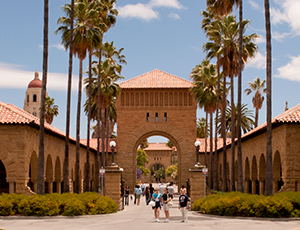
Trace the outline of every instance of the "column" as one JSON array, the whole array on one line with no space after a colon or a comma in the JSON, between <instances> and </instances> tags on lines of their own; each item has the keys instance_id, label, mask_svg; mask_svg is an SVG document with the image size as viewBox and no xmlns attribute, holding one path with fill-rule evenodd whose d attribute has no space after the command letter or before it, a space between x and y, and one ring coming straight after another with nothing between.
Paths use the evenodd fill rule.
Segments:
<instances>
[{"instance_id":1,"label":"column","mask_svg":"<svg viewBox=\"0 0 300 230\"><path fill-rule=\"evenodd\" d=\"M61 189L62 191L61 185L61 181L59 180L60 181L56 181L56 185L57 191L55 191L59 194L61 194Z\"/></svg>"},{"instance_id":2,"label":"column","mask_svg":"<svg viewBox=\"0 0 300 230\"><path fill-rule=\"evenodd\" d=\"M204 197L204 177L202 174L203 165L199 165L198 167L194 166L193 168L189 169L189 175L190 189L190 193L191 207L193 207L193 203L200 198ZM206 186L206 195L208 195L207 192L208 190Z\"/></svg>"},{"instance_id":3,"label":"column","mask_svg":"<svg viewBox=\"0 0 300 230\"><path fill-rule=\"evenodd\" d=\"M246 179L244 182L244 189L245 193L249 193L250 192L249 189L249 179Z\"/></svg>"},{"instance_id":4,"label":"column","mask_svg":"<svg viewBox=\"0 0 300 230\"><path fill-rule=\"evenodd\" d=\"M260 189L260 194L258 195L264 195L265 181L264 180L260 180L259 182L260 186L259 191Z\"/></svg>"},{"instance_id":5,"label":"column","mask_svg":"<svg viewBox=\"0 0 300 230\"><path fill-rule=\"evenodd\" d=\"M252 194L256 194L256 181L252 179Z\"/></svg>"},{"instance_id":6,"label":"column","mask_svg":"<svg viewBox=\"0 0 300 230\"><path fill-rule=\"evenodd\" d=\"M116 166L109 166L105 167L105 180L104 195L109 197L113 199L116 203L118 205L118 209L120 210L121 192L121 172L122 172L119 167L120 166L114 165Z\"/></svg>"},{"instance_id":7,"label":"column","mask_svg":"<svg viewBox=\"0 0 300 230\"><path fill-rule=\"evenodd\" d=\"M278 184L279 180L275 178L274 180L273 178L273 193L276 193L278 190Z\"/></svg>"},{"instance_id":8,"label":"column","mask_svg":"<svg viewBox=\"0 0 300 230\"><path fill-rule=\"evenodd\" d=\"M11 194L15 192L15 183L16 182L12 181L7 182L9 183L9 194Z\"/></svg>"}]
</instances>

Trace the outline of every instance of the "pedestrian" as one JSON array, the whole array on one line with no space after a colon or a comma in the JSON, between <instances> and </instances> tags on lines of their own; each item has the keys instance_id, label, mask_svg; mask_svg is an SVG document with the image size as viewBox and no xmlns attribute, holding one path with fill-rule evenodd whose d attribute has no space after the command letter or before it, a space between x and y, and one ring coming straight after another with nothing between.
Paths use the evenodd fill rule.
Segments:
<instances>
[{"instance_id":1,"label":"pedestrian","mask_svg":"<svg viewBox=\"0 0 300 230\"><path fill-rule=\"evenodd\" d=\"M145 197L146 205L148 205L151 199L149 187L147 186L145 189L145 193L146 199Z\"/></svg>"},{"instance_id":2,"label":"pedestrian","mask_svg":"<svg viewBox=\"0 0 300 230\"><path fill-rule=\"evenodd\" d=\"M174 191L173 182L170 182L169 186L168 187L168 192L173 200L174 196Z\"/></svg>"},{"instance_id":3,"label":"pedestrian","mask_svg":"<svg viewBox=\"0 0 300 230\"><path fill-rule=\"evenodd\" d=\"M155 192L153 193L152 198L155 202L155 206L153 208L154 210L155 222L159 222L160 221L159 218L159 214L161 207L161 194L159 192L158 188L155 188Z\"/></svg>"},{"instance_id":4,"label":"pedestrian","mask_svg":"<svg viewBox=\"0 0 300 230\"><path fill-rule=\"evenodd\" d=\"M180 222L187 222L187 214L188 210L189 200L188 196L186 194L186 189L184 188L182 189L181 190L181 195L179 197L179 202L178 207L180 210L182 214L182 221Z\"/></svg>"},{"instance_id":5,"label":"pedestrian","mask_svg":"<svg viewBox=\"0 0 300 230\"><path fill-rule=\"evenodd\" d=\"M135 192L136 205L137 203L138 207L140 203L141 189L139 185L136 185Z\"/></svg>"},{"instance_id":6,"label":"pedestrian","mask_svg":"<svg viewBox=\"0 0 300 230\"><path fill-rule=\"evenodd\" d=\"M152 199L152 196L154 192L154 189L151 183L149 185L150 199Z\"/></svg>"},{"instance_id":7,"label":"pedestrian","mask_svg":"<svg viewBox=\"0 0 300 230\"><path fill-rule=\"evenodd\" d=\"M165 187L163 183L160 183L159 186L159 192L162 194L164 194L164 191Z\"/></svg>"},{"instance_id":8,"label":"pedestrian","mask_svg":"<svg viewBox=\"0 0 300 230\"><path fill-rule=\"evenodd\" d=\"M130 190L129 186L126 186L124 193L125 199L125 205L129 206L127 205L129 205L129 200Z\"/></svg>"},{"instance_id":9,"label":"pedestrian","mask_svg":"<svg viewBox=\"0 0 300 230\"><path fill-rule=\"evenodd\" d=\"M169 222L169 204L167 204L171 201L171 197L169 193L168 192L168 188L165 188L164 193L161 198L162 200L163 205L163 209L165 213L166 218L164 222Z\"/></svg>"},{"instance_id":10,"label":"pedestrian","mask_svg":"<svg viewBox=\"0 0 300 230\"><path fill-rule=\"evenodd\" d=\"M142 182L141 187L143 197L145 193L145 190L146 186L144 182Z\"/></svg>"}]
</instances>

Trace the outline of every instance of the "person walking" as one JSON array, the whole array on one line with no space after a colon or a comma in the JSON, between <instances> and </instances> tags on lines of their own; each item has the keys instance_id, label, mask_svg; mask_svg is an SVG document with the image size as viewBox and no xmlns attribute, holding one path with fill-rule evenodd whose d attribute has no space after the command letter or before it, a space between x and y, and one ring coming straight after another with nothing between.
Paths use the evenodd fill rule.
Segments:
<instances>
[{"instance_id":1,"label":"person walking","mask_svg":"<svg viewBox=\"0 0 300 230\"><path fill-rule=\"evenodd\" d=\"M144 196L145 192L145 190L146 186L144 182L142 182L141 186L142 196Z\"/></svg>"},{"instance_id":2,"label":"person walking","mask_svg":"<svg viewBox=\"0 0 300 230\"><path fill-rule=\"evenodd\" d=\"M167 204L171 201L171 197L169 193L168 192L168 188L165 188L164 193L161 198L162 200L163 205L163 209L165 213L166 218L164 222L169 222L169 204Z\"/></svg>"},{"instance_id":3,"label":"person walking","mask_svg":"<svg viewBox=\"0 0 300 230\"><path fill-rule=\"evenodd\" d=\"M152 197L153 193L154 193L154 189L151 183L149 185L150 199L151 201Z\"/></svg>"},{"instance_id":4,"label":"person walking","mask_svg":"<svg viewBox=\"0 0 300 230\"><path fill-rule=\"evenodd\" d=\"M140 203L141 189L139 185L136 185L135 192L136 205L137 203L138 207Z\"/></svg>"},{"instance_id":5,"label":"person walking","mask_svg":"<svg viewBox=\"0 0 300 230\"><path fill-rule=\"evenodd\" d=\"M160 222L159 217L159 215L161 207L161 192L160 194L158 188L155 188L155 192L153 193L152 198L155 202L155 206L153 208L154 210L155 222Z\"/></svg>"},{"instance_id":6,"label":"person walking","mask_svg":"<svg viewBox=\"0 0 300 230\"><path fill-rule=\"evenodd\" d=\"M181 190L181 195L179 197L179 202L178 207L180 210L182 214L182 221L180 222L187 222L187 214L188 210L189 200L188 196L186 194L186 189L184 188L182 189Z\"/></svg>"},{"instance_id":7,"label":"person walking","mask_svg":"<svg viewBox=\"0 0 300 230\"><path fill-rule=\"evenodd\" d=\"M173 200L174 196L174 191L173 182L170 182L169 186L166 188L168 188L168 192Z\"/></svg>"},{"instance_id":8,"label":"person walking","mask_svg":"<svg viewBox=\"0 0 300 230\"><path fill-rule=\"evenodd\" d=\"M145 189L145 199L146 205L148 205L151 199L149 187L147 186Z\"/></svg>"},{"instance_id":9,"label":"person walking","mask_svg":"<svg viewBox=\"0 0 300 230\"><path fill-rule=\"evenodd\" d=\"M127 185L124 191L125 201L125 205L127 205L128 207L129 203L129 199L130 191L129 185L128 187Z\"/></svg>"}]
</instances>

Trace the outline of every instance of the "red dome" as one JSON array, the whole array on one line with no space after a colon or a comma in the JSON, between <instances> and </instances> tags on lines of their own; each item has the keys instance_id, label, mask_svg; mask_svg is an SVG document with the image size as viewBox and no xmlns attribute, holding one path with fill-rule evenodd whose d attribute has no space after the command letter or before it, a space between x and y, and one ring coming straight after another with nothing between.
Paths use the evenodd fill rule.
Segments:
<instances>
[{"instance_id":1,"label":"red dome","mask_svg":"<svg viewBox=\"0 0 300 230\"><path fill-rule=\"evenodd\" d=\"M42 81L39 79L35 79L33 80L29 83L28 88L42 88Z\"/></svg>"}]
</instances>

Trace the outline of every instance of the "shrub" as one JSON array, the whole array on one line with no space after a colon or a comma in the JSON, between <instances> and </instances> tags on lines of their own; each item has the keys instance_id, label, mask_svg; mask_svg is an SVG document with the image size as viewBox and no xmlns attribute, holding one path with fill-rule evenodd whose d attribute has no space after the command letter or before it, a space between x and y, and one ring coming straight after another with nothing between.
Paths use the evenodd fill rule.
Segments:
<instances>
[{"instance_id":1,"label":"shrub","mask_svg":"<svg viewBox=\"0 0 300 230\"><path fill-rule=\"evenodd\" d=\"M1 199L0 202L0 214L1 216L5 216L14 215L13 208L13 204L9 201L5 199Z\"/></svg>"}]
</instances>

